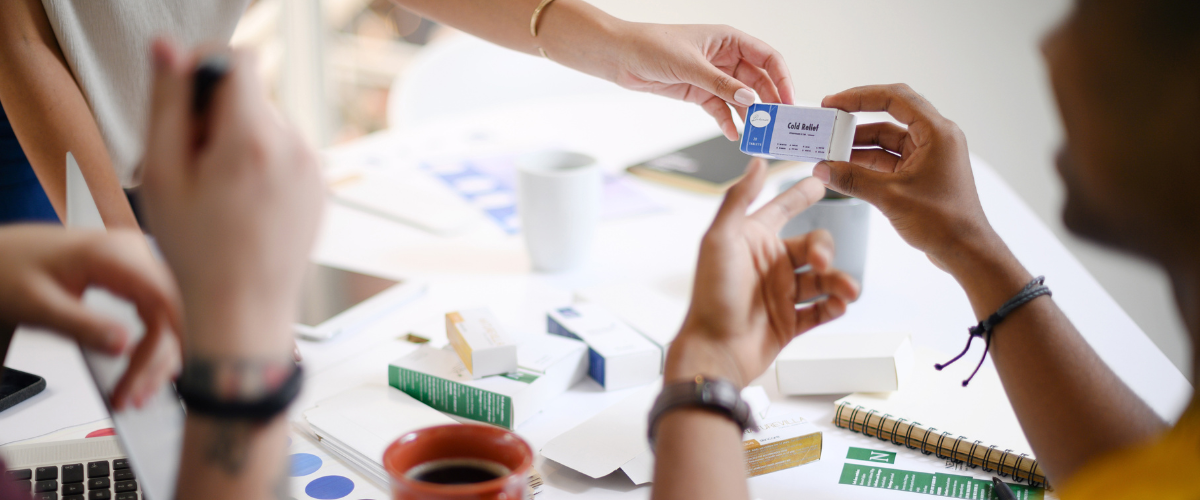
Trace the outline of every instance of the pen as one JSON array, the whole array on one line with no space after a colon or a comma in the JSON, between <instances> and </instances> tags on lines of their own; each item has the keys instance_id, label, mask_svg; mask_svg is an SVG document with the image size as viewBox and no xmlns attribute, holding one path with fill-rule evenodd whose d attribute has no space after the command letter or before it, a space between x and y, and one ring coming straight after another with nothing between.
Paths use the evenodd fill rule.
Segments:
<instances>
[{"instance_id":1,"label":"pen","mask_svg":"<svg viewBox=\"0 0 1200 500\"><path fill-rule=\"evenodd\" d=\"M993 490L995 497L1001 500L1016 500L1016 496L1012 491L1007 484L997 477L993 477L993 482L994 486Z\"/></svg>"},{"instance_id":2,"label":"pen","mask_svg":"<svg viewBox=\"0 0 1200 500\"><path fill-rule=\"evenodd\" d=\"M201 60L195 71L193 79L193 103L192 110L194 115L201 115L207 110L217 83L228 73L230 65L230 59L228 54L224 52L219 52L207 56Z\"/></svg>"}]
</instances>

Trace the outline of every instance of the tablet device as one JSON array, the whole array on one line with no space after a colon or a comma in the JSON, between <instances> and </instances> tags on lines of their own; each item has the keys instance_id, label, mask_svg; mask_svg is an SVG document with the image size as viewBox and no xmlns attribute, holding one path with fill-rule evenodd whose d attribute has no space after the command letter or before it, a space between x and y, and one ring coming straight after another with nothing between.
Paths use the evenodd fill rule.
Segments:
<instances>
[{"instance_id":1,"label":"tablet device","mask_svg":"<svg viewBox=\"0 0 1200 500\"><path fill-rule=\"evenodd\" d=\"M419 296L425 285L409 280L395 280L366 274L328 265L313 263L307 271L302 286L301 299L294 327L296 334L304 339L322 341L355 330Z\"/></svg>"}]
</instances>

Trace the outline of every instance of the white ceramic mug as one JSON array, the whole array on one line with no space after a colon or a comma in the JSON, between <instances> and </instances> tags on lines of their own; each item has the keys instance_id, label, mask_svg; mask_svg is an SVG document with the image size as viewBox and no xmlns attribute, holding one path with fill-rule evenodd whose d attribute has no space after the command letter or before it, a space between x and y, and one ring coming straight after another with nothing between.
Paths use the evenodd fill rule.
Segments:
<instances>
[{"instance_id":1,"label":"white ceramic mug","mask_svg":"<svg viewBox=\"0 0 1200 500\"><path fill-rule=\"evenodd\" d=\"M588 256L599 215L603 183L602 170L593 157L575 152L556 150L547 150L520 156L517 161L518 179L518 209L525 241L534 269L543 272L565 271L582 265Z\"/></svg>"},{"instance_id":2,"label":"white ceramic mug","mask_svg":"<svg viewBox=\"0 0 1200 500\"><path fill-rule=\"evenodd\" d=\"M825 197L789 221L780 232L781 237L785 238L807 233L817 229L827 229L831 234L835 243L834 267L845 272L856 279L862 285L867 254L870 213L870 205L862 200L842 195L827 189ZM792 186L795 182L781 184L780 193Z\"/></svg>"}]
</instances>

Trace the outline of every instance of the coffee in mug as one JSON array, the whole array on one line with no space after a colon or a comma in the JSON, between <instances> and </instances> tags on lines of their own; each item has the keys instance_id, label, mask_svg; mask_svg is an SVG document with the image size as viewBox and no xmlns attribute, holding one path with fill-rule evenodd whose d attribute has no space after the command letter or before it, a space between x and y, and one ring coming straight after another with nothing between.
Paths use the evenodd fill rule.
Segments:
<instances>
[{"instance_id":1,"label":"coffee in mug","mask_svg":"<svg viewBox=\"0 0 1200 500\"><path fill-rule=\"evenodd\" d=\"M436 459L415 466L406 473L409 478L419 481L436 484L453 485L479 483L496 479L508 475L511 471L501 464L490 460L469 458Z\"/></svg>"}]
</instances>

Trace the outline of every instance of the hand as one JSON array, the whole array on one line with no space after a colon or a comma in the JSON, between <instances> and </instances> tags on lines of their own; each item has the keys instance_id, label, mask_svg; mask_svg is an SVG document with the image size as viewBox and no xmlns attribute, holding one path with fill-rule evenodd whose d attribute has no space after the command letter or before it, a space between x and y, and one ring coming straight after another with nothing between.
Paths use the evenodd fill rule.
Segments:
<instances>
[{"instance_id":1,"label":"hand","mask_svg":"<svg viewBox=\"0 0 1200 500\"><path fill-rule=\"evenodd\" d=\"M926 253L934 264L952 273L960 257L974 249L1007 249L992 229L982 209L974 183L965 137L956 124L940 115L932 105L906 85L860 87L826 97L821 104L849 112L868 111L886 111L908 128L888 122L859 125L855 133L854 146L876 146L871 149L854 149L848 162L822 162L815 167L813 174L833 190L860 198L877 206L909 244Z\"/></svg>"},{"instance_id":2,"label":"hand","mask_svg":"<svg viewBox=\"0 0 1200 500\"><path fill-rule=\"evenodd\" d=\"M88 310L81 301L82 293L90 286L102 287L133 302L146 328L145 336L133 349L130 365L111 395L112 406L121 409L131 402L137 406L179 372L179 345L173 333L181 330L181 317L176 288L168 270L154 258L144 238L139 232L124 230L107 233L84 230L68 230L48 225L14 225L0 230L0 323L21 324L47 328L76 339L82 346L114 355L124 353L130 347L129 332L112 319Z\"/></svg>"},{"instance_id":3,"label":"hand","mask_svg":"<svg viewBox=\"0 0 1200 500\"><path fill-rule=\"evenodd\" d=\"M235 50L229 73L217 84L205 119L193 117L191 109L195 56L178 54L169 43L159 40L152 45L155 79L145 165L145 199L148 223L180 285L187 316L184 340L185 353L233 357L276 357L293 353L291 329L303 271L307 265L323 203L322 186L314 153L268 104L249 55Z\"/></svg>"},{"instance_id":4,"label":"hand","mask_svg":"<svg viewBox=\"0 0 1200 500\"><path fill-rule=\"evenodd\" d=\"M755 91L766 102L794 104L791 76L781 54L765 43L731 27L714 25L668 25L625 23L617 35L621 43L617 52L615 82L625 88L653 93L697 104L715 119L726 137L732 141L739 140L737 128L727 104L734 106L743 120L748 106L755 102Z\"/></svg>"},{"instance_id":5,"label":"hand","mask_svg":"<svg viewBox=\"0 0 1200 500\"><path fill-rule=\"evenodd\" d=\"M686 380L698 375L727 377L742 386L760 375L774 360L782 348L798 335L842 315L848 303L856 299L859 291L857 283L845 273L831 268L834 250L832 238L827 231L821 230L784 240L777 235L786 222L822 198L824 190L816 179L803 180L752 214L745 212L761 190L766 174L765 160L755 159L749 163L745 177L730 189L711 227L702 240L690 309L680 333L670 348L665 374L666 382ZM796 305L822 296L814 304L798 309ZM807 265L812 269L798 274L794 270Z\"/></svg>"}]
</instances>

